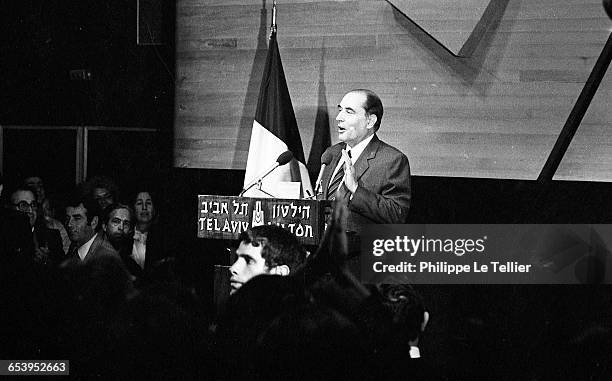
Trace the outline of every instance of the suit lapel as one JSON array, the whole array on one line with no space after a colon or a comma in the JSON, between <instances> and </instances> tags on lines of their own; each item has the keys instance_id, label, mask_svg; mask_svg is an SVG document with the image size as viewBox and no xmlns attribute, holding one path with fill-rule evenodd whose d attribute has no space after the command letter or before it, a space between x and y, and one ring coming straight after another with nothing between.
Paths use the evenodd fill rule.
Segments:
<instances>
[{"instance_id":1,"label":"suit lapel","mask_svg":"<svg viewBox=\"0 0 612 381\"><path fill-rule=\"evenodd\" d=\"M87 260L90 255L98 250L98 248L102 243L102 233L103 235L102 231L98 232L84 259L85 260Z\"/></svg>"},{"instance_id":2,"label":"suit lapel","mask_svg":"<svg viewBox=\"0 0 612 381\"><path fill-rule=\"evenodd\" d=\"M355 173L356 180L358 181L363 175L369 167L369 160L374 158L378 149L380 142L375 134L372 139L355 163L354 165Z\"/></svg>"},{"instance_id":3,"label":"suit lapel","mask_svg":"<svg viewBox=\"0 0 612 381\"><path fill-rule=\"evenodd\" d=\"M375 157L380 145L380 141L375 134L372 139L354 164L356 180L358 181L362 177L369 167L369 161ZM322 188L323 188L323 199L328 199L328 190L329 182L331 181L333 173L341 158L341 150L347 146L345 145L339 145L337 150L333 155L333 159L329 166L327 166L324 172Z\"/></svg>"},{"instance_id":4,"label":"suit lapel","mask_svg":"<svg viewBox=\"0 0 612 381\"><path fill-rule=\"evenodd\" d=\"M379 145L379 141L375 134L370 142L366 147L357 160L354 165L355 175L356 180L359 181L369 167L369 160L375 157ZM343 184L339 189L339 198L347 200L350 196L350 192L347 187Z\"/></svg>"}]
</instances>

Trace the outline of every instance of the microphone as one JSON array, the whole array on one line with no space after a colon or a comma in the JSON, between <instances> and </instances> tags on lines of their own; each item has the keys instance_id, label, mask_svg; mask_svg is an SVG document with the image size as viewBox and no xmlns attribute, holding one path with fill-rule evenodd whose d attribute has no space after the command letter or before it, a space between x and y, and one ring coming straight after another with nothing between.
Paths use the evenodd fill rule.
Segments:
<instances>
[{"instance_id":1,"label":"microphone","mask_svg":"<svg viewBox=\"0 0 612 381\"><path fill-rule=\"evenodd\" d=\"M314 192L315 196L318 195L321 190L322 184L322 179L323 173L326 167L326 166L330 164L332 160L332 155L328 152L330 151L325 151L322 156L321 159L321 167L315 184L315 188Z\"/></svg>"},{"instance_id":2,"label":"microphone","mask_svg":"<svg viewBox=\"0 0 612 381\"><path fill-rule=\"evenodd\" d=\"M239 197L243 197L244 193L254 186L259 183L267 176L278 167L284 165L288 163L293 159L293 155L291 151L285 151L279 155L274 164L269 167L266 171L264 171L262 175L256 177L248 186L244 187L242 191L240 192Z\"/></svg>"},{"instance_id":3,"label":"microphone","mask_svg":"<svg viewBox=\"0 0 612 381\"><path fill-rule=\"evenodd\" d=\"M291 151L286 151L284 152L278 156L277 161L279 167L288 163L293 159L293 155Z\"/></svg>"}]
</instances>

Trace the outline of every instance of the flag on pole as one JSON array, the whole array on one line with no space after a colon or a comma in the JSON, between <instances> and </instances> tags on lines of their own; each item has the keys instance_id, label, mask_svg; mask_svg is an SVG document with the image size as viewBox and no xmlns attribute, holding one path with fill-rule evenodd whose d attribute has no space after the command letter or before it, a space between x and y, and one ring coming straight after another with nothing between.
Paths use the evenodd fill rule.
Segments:
<instances>
[{"instance_id":1,"label":"flag on pole","mask_svg":"<svg viewBox=\"0 0 612 381\"><path fill-rule=\"evenodd\" d=\"M326 149L331 146L330 124L324 77L324 57L322 53L320 64L319 75L318 106L314 126L314 133L312 141L312 145L307 163L307 165L311 179L317 179L317 177L321 167L321 156ZM322 51L326 51L324 45Z\"/></svg>"},{"instance_id":2,"label":"flag on pole","mask_svg":"<svg viewBox=\"0 0 612 381\"><path fill-rule=\"evenodd\" d=\"M276 161L280 154L288 150L292 152L294 157L290 163L277 168L262 180L261 189L254 187L247 191L244 195L254 197L279 197L283 183L290 182L301 182L301 188L300 197L308 197L313 194L311 182L305 162L302 144L286 81L276 38L276 25L275 20L276 10L274 2L272 16L272 27L266 61L260 89L257 107L251 135L244 182L245 186L255 180Z\"/></svg>"}]
</instances>

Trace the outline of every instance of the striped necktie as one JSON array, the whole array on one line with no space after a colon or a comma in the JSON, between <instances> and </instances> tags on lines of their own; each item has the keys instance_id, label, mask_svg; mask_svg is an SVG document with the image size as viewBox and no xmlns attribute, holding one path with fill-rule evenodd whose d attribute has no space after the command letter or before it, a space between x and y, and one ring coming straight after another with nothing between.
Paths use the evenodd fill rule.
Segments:
<instances>
[{"instance_id":1,"label":"striped necktie","mask_svg":"<svg viewBox=\"0 0 612 381\"><path fill-rule=\"evenodd\" d=\"M336 197L344 176L344 164L343 162L338 171L333 178L328 187L328 191L327 195L329 200L335 200ZM351 157L351 154L349 150L348 152L348 156Z\"/></svg>"}]
</instances>

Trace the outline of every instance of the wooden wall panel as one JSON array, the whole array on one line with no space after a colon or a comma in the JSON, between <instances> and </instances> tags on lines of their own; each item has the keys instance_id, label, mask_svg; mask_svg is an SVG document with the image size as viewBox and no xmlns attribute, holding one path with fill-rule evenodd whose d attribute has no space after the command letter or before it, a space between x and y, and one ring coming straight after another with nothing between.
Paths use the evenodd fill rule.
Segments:
<instances>
[{"instance_id":1,"label":"wooden wall panel","mask_svg":"<svg viewBox=\"0 0 612 381\"><path fill-rule=\"evenodd\" d=\"M579 129L573 139L564 158L560 164L554 179L561 180L579 180L612 181L612 134L611 130L612 112L612 75L609 68L602 82L602 86L596 94L583 120Z\"/></svg>"},{"instance_id":2,"label":"wooden wall panel","mask_svg":"<svg viewBox=\"0 0 612 381\"><path fill-rule=\"evenodd\" d=\"M478 34L487 24L479 25L479 21L483 18L486 10L494 8L494 4L488 9L489 0L434 0L387 0L396 8L416 23L451 52L456 55L462 55L462 48L468 44L472 34ZM450 30L448 24L452 24L452 33L445 33ZM442 28L439 24L446 24Z\"/></svg>"},{"instance_id":3,"label":"wooden wall panel","mask_svg":"<svg viewBox=\"0 0 612 381\"><path fill-rule=\"evenodd\" d=\"M336 105L347 90L357 87L371 88L381 96L386 110L379 136L406 153L410 160L413 173L418 175L532 179L537 177L612 28L599 0L539 0L493 0L496 8L484 22L488 28L472 46L468 57L455 57L385 1L331 1L279 0L278 5L278 42L306 156L310 153L316 111L320 105L328 110L333 143L337 141L334 125ZM179 0L177 4L177 74L175 132L175 167L245 169L250 133L267 47L272 1L254 0L209 1ZM557 174L559 179L612 181L612 150L611 111L612 81L609 74L604 80ZM439 20L435 27L450 35L457 26L450 20Z\"/></svg>"}]
</instances>

